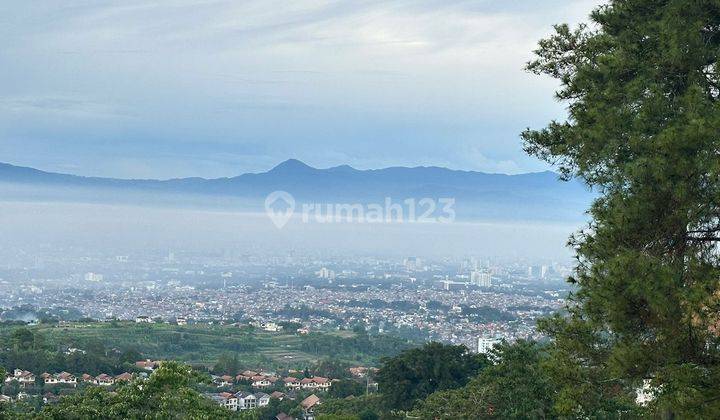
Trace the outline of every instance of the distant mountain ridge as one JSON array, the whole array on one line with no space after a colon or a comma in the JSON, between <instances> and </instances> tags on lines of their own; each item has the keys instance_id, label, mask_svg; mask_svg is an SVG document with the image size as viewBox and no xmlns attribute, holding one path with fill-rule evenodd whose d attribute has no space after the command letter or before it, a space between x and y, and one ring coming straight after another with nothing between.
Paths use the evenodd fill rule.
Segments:
<instances>
[{"instance_id":1,"label":"distant mountain ridge","mask_svg":"<svg viewBox=\"0 0 720 420\"><path fill-rule=\"evenodd\" d=\"M326 203L357 203L383 202L387 196L397 203L409 198L455 198L460 208L473 218L561 220L569 217L578 218L590 202L591 195L583 185L576 181L560 182L557 174L550 171L515 175L497 174L449 169L440 167L392 167L381 169L361 170L345 165L322 169L315 168L295 159L288 159L266 172L244 174L233 177L209 179L195 177L163 180L86 177L43 171L37 169L0 163L0 183L15 186L1 191L6 199L23 192L24 187L31 187L33 192L21 194L22 198L61 198L65 201L134 202L139 194L154 201L166 195L174 201L200 200L212 206L213 198L223 197L224 202L235 199L243 199L244 206L260 208L260 200L275 190L287 191L301 202Z\"/></svg>"}]
</instances>

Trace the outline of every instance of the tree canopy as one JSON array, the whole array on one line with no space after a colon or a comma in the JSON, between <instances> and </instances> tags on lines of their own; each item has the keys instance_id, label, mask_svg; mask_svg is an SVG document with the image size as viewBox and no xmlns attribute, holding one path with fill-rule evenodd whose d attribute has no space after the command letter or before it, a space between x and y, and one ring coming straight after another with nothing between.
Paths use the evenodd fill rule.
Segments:
<instances>
[{"instance_id":1,"label":"tree canopy","mask_svg":"<svg viewBox=\"0 0 720 420\"><path fill-rule=\"evenodd\" d=\"M376 377L380 391L387 406L402 410L410 410L418 400L426 397L436 391L457 388L464 385L488 363L483 355L471 354L465 346L455 346L432 342L420 348L408 350L393 358L386 359Z\"/></svg>"},{"instance_id":2,"label":"tree canopy","mask_svg":"<svg viewBox=\"0 0 720 420\"><path fill-rule=\"evenodd\" d=\"M544 348L535 342L521 340L512 345L505 343L496 346L489 352L489 358L495 362L484 369L464 387L452 390L435 392L420 404L412 414L415 417L431 419L475 419L496 417L501 418L544 418L553 417L556 391L544 363L547 359Z\"/></svg>"},{"instance_id":3,"label":"tree canopy","mask_svg":"<svg viewBox=\"0 0 720 420\"><path fill-rule=\"evenodd\" d=\"M594 414L631 404L637 387L648 378L656 394L651 408L661 414L685 417L720 417L720 359L718 329L720 303L718 245L720 238L720 78L717 59L720 52L720 2L709 0L613 0L593 11L591 26L556 26L554 35L540 42L535 59L527 65L531 72L550 76L561 82L556 97L567 104L567 121L554 121L542 130L526 130L522 135L528 152L557 165L565 179L579 177L600 194L589 211L592 222L569 241L576 251L579 266L570 280L579 287L569 303L570 317L557 317L544 323L542 329L555 339L553 373L560 386L557 408L561 414Z\"/></svg>"},{"instance_id":4,"label":"tree canopy","mask_svg":"<svg viewBox=\"0 0 720 420\"><path fill-rule=\"evenodd\" d=\"M37 418L62 419L82 419L91 418L124 419L128 418L141 419L160 418L167 419L182 418L205 419L217 419L230 418L232 413L219 405L204 397L191 387L197 380L196 375L188 366L171 362L165 362L145 381L135 381L121 387L117 391L112 393L98 387L87 388L84 392L62 398L57 405L47 405Z\"/></svg>"}]
</instances>

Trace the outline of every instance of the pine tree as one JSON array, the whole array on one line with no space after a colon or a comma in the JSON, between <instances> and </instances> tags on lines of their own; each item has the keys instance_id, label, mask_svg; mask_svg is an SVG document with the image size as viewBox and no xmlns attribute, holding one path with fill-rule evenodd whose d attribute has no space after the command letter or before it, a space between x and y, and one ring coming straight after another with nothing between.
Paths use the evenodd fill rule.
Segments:
<instances>
[{"instance_id":1,"label":"pine tree","mask_svg":"<svg viewBox=\"0 0 720 420\"><path fill-rule=\"evenodd\" d=\"M540 42L535 59L527 65L531 72L550 76L561 82L556 97L567 104L568 120L552 122L542 130L526 130L522 135L527 151L557 166L565 179L580 177L600 195L590 209L591 223L569 241L577 255L577 273L569 280L578 286L569 303L570 316L548 320L541 327L555 339L553 375L562 385L556 409L566 414L616 413L634 404L635 389L649 378L656 395L649 409L667 416L720 418L720 362L719 341L720 277L717 245L720 241L720 85L718 62L720 51L720 2L711 0L615 0L591 13L591 24L572 29L565 25L556 26L554 35Z\"/></svg>"}]
</instances>

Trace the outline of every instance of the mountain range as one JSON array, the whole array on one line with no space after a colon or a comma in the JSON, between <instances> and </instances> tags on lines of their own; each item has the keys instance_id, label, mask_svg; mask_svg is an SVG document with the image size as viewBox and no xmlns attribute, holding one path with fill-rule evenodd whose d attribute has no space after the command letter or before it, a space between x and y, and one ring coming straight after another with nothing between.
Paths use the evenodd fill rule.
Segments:
<instances>
[{"instance_id":1,"label":"mountain range","mask_svg":"<svg viewBox=\"0 0 720 420\"><path fill-rule=\"evenodd\" d=\"M0 163L0 200L58 201L214 207L253 211L262 209L265 197L271 192L280 190L289 192L300 203L384 203L386 196L398 203L409 198L455 198L458 218L475 220L580 221L593 195L578 181L563 182L552 171L511 175L455 170L439 167L391 167L382 169L360 170L346 165L322 169L314 168L296 159L288 159L267 172L243 174L235 177L208 179L195 177L163 180L87 177L42 171L37 169Z\"/></svg>"}]
</instances>

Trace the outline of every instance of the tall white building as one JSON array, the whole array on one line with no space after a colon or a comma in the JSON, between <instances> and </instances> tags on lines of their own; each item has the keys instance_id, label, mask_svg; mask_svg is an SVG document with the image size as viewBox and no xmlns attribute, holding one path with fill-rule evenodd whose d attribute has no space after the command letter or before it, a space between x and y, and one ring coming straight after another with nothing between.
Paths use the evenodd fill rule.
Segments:
<instances>
[{"instance_id":1,"label":"tall white building","mask_svg":"<svg viewBox=\"0 0 720 420\"><path fill-rule=\"evenodd\" d=\"M496 338L482 337L477 338L477 353L481 354L485 354L489 352L494 346L500 343L500 340Z\"/></svg>"},{"instance_id":2,"label":"tall white building","mask_svg":"<svg viewBox=\"0 0 720 420\"><path fill-rule=\"evenodd\" d=\"M422 271L423 268L421 259L417 257L409 257L404 260L404 265L407 271Z\"/></svg>"},{"instance_id":3,"label":"tall white building","mask_svg":"<svg viewBox=\"0 0 720 420\"><path fill-rule=\"evenodd\" d=\"M105 277L101 274L97 274L92 272L89 272L84 275L85 281L94 282L102 282L104 278Z\"/></svg>"},{"instance_id":4,"label":"tall white building","mask_svg":"<svg viewBox=\"0 0 720 420\"><path fill-rule=\"evenodd\" d=\"M331 270L325 267L323 267L317 272L318 278L332 280L334 280L336 276L334 270Z\"/></svg>"},{"instance_id":5,"label":"tall white building","mask_svg":"<svg viewBox=\"0 0 720 420\"><path fill-rule=\"evenodd\" d=\"M470 280L471 284L481 287L491 287L492 281L491 274L487 272L483 271L476 271L471 272Z\"/></svg>"}]
</instances>

